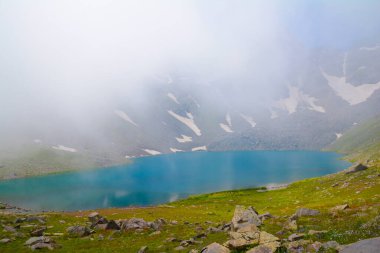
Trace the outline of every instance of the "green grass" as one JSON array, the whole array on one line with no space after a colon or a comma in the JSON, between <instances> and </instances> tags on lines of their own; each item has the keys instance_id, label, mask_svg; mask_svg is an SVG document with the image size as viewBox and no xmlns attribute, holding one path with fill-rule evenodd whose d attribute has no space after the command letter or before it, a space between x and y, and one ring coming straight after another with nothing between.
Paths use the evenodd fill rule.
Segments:
<instances>
[{"instance_id":1,"label":"green grass","mask_svg":"<svg viewBox=\"0 0 380 253\"><path fill-rule=\"evenodd\" d=\"M327 150L336 151L341 153L348 154L348 159L352 161L358 161L366 163L368 161L377 160L379 159L380 141L380 117L376 117L368 121L353 127L353 128L344 133L342 137L338 139L327 148Z\"/></svg>"}]
</instances>

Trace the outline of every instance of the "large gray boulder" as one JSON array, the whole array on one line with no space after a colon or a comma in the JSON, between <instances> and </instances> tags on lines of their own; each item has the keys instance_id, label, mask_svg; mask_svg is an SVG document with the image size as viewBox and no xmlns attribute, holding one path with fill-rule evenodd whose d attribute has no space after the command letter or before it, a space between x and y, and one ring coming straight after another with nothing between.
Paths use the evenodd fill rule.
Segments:
<instances>
[{"instance_id":1,"label":"large gray boulder","mask_svg":"<svg viewBox=\"0 0 380 253\"><path fill-rule=\"evenodd\" d=\"M150 224L143 219L139 218L130 218L132 219L126 220L121 221L121 226L120 226L122 230L130 230L141 229L145 229L150 228Z\"/></svg>"},{"instance_id":2,"label":"large gray boulder","mask_svg":"<svg viewBox=\"0 0 380 253\"><path fill-rule=\"evenodd\" d=\"M66 230L69 235L69 236L74 237L82 237L87 236L91 234L91 230L88 227L77 225L69 227L68 226L67 230Z\"/></svg>"},{"instance_id":3,"label":"large gray boulder","mask_svg":"<svg viewBox=\"0 0 380 253\"><path fill-rule=\"evenodd\" d=\"M342 250L338 251L341 253L376 253L380 252L380 237L375 237L377 238L373 238L359 241L355 243L344 246Z\"/></svg>"},{"instance_id":4,"label":"large gray boulder","mask_svg":"<svg viewBox=\"0 0 380 253\"><path fill-rule=\"evenodd\" d=\"M201 250L201 253L230 253L230 250L227 248L215 242L207 246Z\"/></svg>"},{"instance_id":5,"label":"large gray boulder","mask_svg":"<svg viewBox=\"0 0 380 253\"><path fill-rule=\"evenodd\" d=\"M261 225L262 224L261 220L258 215L257 211L252 207L251 206L246 209L243 206L237 205L235 209L234 215L232 219L232 231L236 231L238 232L245 227L254 225L256 227Z\"/></svg>"},{"instance_id":6,"label":"large gray boulder","mask_svg":"<svg viewBox=\"0 0 380 253\"><path fill-rule=\"evenodd\" d=\"M28 246L33 250L38 249L47 248L51 250L57 247L57 246L54 241L54 240L49 237L44 236L41 236L37 237L32 237L27 240L24 244L27 246Z\"/></svg>"}]
</instances>

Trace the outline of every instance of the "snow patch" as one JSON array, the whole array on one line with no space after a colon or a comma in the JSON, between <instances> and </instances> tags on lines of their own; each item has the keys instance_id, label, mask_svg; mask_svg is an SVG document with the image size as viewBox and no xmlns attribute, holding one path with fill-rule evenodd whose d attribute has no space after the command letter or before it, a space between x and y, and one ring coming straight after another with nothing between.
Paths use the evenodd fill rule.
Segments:
<instances>
[{"instance_id":1,"label":"snow patch","mask_svg":"<svg viewBox=\"0 0 380 253\"><path fill-rule=\"evenodd\" d=\"M361 47L359 50L371 51L378 50L380 49L380 45L377 45L373 47Z\"/></svg>"},{"instance_id":2,"label":"snow patch","mask_svg":"<svg viewBox=\"0 0 380 253\"><path fill-rule=\"evenodd\" d=\"M179 152L183 152L183 150L178 149L174 148L170 148L170 151L174 153Z\"/></svg>"},{"instance_id":3,"label":"snow patch","mask_svg":"<svg viewBox=\"0 0 380 253\"><path fill-rule=\"evenodd\" d=\"M256 122L254 121L252 117L245 115L241 113L240 116L251 125L252 129L253 128L256 126Z\"/></svg>"},{"instance_id":4,"label":"snow patch","mask_svg":"<svg viewBox=\"0 0 380 253\"><path fill-rule=\"evenodd\" d=\"M176 119L187 126L188 127L198 136L201 136L201 131L196 124L195 124L193 115L191 113L187 113L187 117L184 117L173 112L174 111L169 110L168 113L174 117Z\"/></svg>"},{"instance_id":5,"label":"snow patch","mask_svg":"<svg viewBox=\"0 0 380 253\"><path fill-rule=\"evenodd\" d=\"M126 121L132 124L137 127L138 125L124 112L120 110L115 110L114 113L121 118Z\"/></svg>"},{"instance_id":6,"label":"snow patch","mask_svg":"<svg viewBox=\"0 0 380 253\"><path fill-rule=\"evenodd\" d=\"M358 86L355 86L347 82L345 76L341 77L330 75L326 73L321 69L322 74L327 81L329 86L333 89L336 94L351 105L355 105L364 102L378 89L380 89L380 82L373 84L362 84Z\"/></svg>"},{"instance_id":7,"label":"snow patch","mask_svg":"<svg viewBox=\"0 0 380 253\"><path fill-rule=\"evenodd\" d=\"M231 128L232 126L232 122L231 117L229 113L227 113L225 118L226 120L226 121Z\"/></svg>"},{"instance_id":8,"label":"snow patch","mask_svg":"<svg viewBox=\"0 0 380 253\"><path fill-rule=\"evenodd\" d=\"M38 144L43 142L39 139L34 139L33 142Z\"/></svg>"},{"instance_id":9,"label":"snow patch","mask_svg":"<svg viewBox=\"0 0 380 253\"><path fill-rule=\"evenodd\" d=\"M292 86L288 86L289 93L289 97L277 101L276 106L277 108L288 111L289 114L295 113L299 104L301 103L305 103L306 104L308 109L323 113L325 112L325 109L321 106L316 105L315 103L317 99L306 94L299 90L298 87Z\"/></svg>"},{"instance_id":10,"label":"snow patch","mask_svg":"<svg viewBox=\"0 0 380 253\"><path fill-rule=\"evenodd\" d=\"M192 137L184 135L180 135L182 136L178 138L177 136L176 139L179 143L193 142L192 141Z\"/></svg>"},{"instance_id":11,"label":"snow patch","mask_svg":"<svg viewBox=\"0 0 380 253\"><path fill-rule=\"evenodd\" d=\"M192 148L192 151L207 151L207 147L205 146L199 146L201 147L196 147Z\"/></svg>"},{"instance_id":12,"label":"snow patch","mask_svg":"<svg viewBox=\"0 0 380 253\"><path fill-rule=\"evenodd\" d=\"M177 104L180 104L178 100L173 93L168 93L167 96L173 101Z\"/></svg>"},{"instance_id":13,"label":"snow patch","mask_svg":"<svg viewBox=\"0 0 380 253\"><path fill-rule=\"evenodd\" d=\"M64 151L69 152L73 152L71 153L77 152L77 150L73 148L68 147L61 145L57 145L59 146L52 146L53 149Z\"/></svg>"},{"instance_id":14,"label":"snow patch","mask_svg":"<svg viewBox=\"0 0 380 253\"><path fill-rule=\"evenodd\" d=\"M151 155L158 155L162 153L160 152L155 150L147 149L142 149L142 150Z\"/></svg>"},{"instance_id":15,"label":"snow patch","mask_svg":"<svg viewBox=\"0 0 380 253\"><path fill-rule=\"evenodd\" d=\"M234 131L230 128L231 127L225 124L221 123L219 124L222 129L226 132L229 133L233 133Z\"/></svg>"},{"instance_id":16,"label":"snow patch","mask_svg":"<svg viewBox=\"0 0 380 253\"><path fill-rule=\"evenodd\" d=\"M337 139L341 138L343 134L341 133L335 133Z\"/></svg>"}]
</instances>

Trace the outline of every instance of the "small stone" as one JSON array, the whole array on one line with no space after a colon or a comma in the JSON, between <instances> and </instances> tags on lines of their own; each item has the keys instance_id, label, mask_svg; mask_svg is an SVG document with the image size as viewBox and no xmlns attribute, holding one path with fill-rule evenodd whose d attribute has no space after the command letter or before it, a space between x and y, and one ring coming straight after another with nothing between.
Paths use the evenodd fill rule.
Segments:
<instances>
[{"instance_id":1,"label":"small stone","mask_svg":"<svg viewBox=\"0 0 380 253\"><path fill-rule=\"evenodd\" d=\"M176 238L174 237L170 237L165 240L168 242L178 242L180 241Z\"/></svg>"},{"instance_id":2,"label":"small stone","mask_svg":"<svg viewBox=\"0 0 380 253\"><path fill-rule=\"evenodd\" d=\"M315 230L309 230L308 233L310 235L319 235L329 232L327 230L323 230L319 231Z\"/></svg>"},{"instance_id":3,"label":"small stone","mask_svg":"<svg viewBox=\"0 0 380 253\"><path fill-rule=\"evenodd\" d=\"M45 217L35 216L29 216L27 217L26 217L25 221L28 222L38 222L42 224L45 224L46 223L46 219Z\"/></svg>"},{"instance_id":4,"label":"small stone","mask_svg":"<svg viewBox=\"0 0 380 253\"><path fill-rule=\"evenodd\" d=\"M296 212L292 217L293 218L297 219L297 218L305 216L315 216L320 214L321 213L317 210L306 208L298 208Z\"/></svg>"},{"instance_id":5,"label":"small stone","mask_svg":"<svg viewBox=\"0 0 380 253\"><path fill-rule=\"evenodd\" d=\"M16 218L17 219L13 222L16 223L21 223L26 221L26 218L21 218L20 217Z\"/></svg>"},{"instance_id":6,"label":"small stone","mask_svg":"<svg viewBox=\"0 0 380 253\"><path fill-rule=\"evenodd\" d=\"M142 246L138 251L137 253L144 253L148 252L148 246Z\"/></svg>"},{"instance_id":7,"label":"small stone","mask_svg":"<svg viewBox=\"0 0 380 253\"><path fill-rule=\"evenodd\" d=\"M327 242L322 244L322 247L325 249L336 249L341 245L335 241L329 241Z\"/></svg>"},{"instance_id":8,"label":"small stone","mask_svg":"<svg viewBox=\"0 0 380 253\"><path fill-rule=\"evenodd\" d=\"M161 231L157 231L153 232L150 234L149 235L149 236L153 236L161 234Z\"/></svg>"},{"instance_id":9,"label":"small stone","mask_svg":"<svg viewBox=\"0 0 380 253\"><path fill-rule=\"evenodd\" d=\"M4 230L8 232L14 233L17 232L16 228L15 228L11 226L3 225Z\"/></svg>"},{"instance_id":10,"label":"small stone","mask_svg":"<svg viewBox=\"0 0 380 253\"><path fill-rule=\"evenodd\" d=\"M46 227L43 227L39 228L35 230L33 230L30 234L30 235L35 237L42 236L44 232L45 232L47 228Z\"/></svg>"},{"instance_id":11,"label":"small stone","mask_svg":"<svg viewBox=\"0 0 380 253\"><path fill-rule=\"evenodd\" d=\"M298 234L294 233L296 234L291 234L288 238L289 241L294 241L302 239L304 236L304 234Z\"/></svg>"},{"instance_id":12,"label":"small stone","mask_svg":"<svg viewBox=\"0 0 380 253\"><path fill-rule=\"evenodd\" d=\"M7 238L4 238L0 240L1 245L2 244L5 244L11 242L11 239Z\"/></svg>"},{"instance_id":13,"label":"small stone","mask_svg":"<svg viewBox=\"0 0 380 253\"><path fill-rule=\"evenodd\" d=\"M185 247L181 246L179 246L173 249L176 251L181 251L185 250Z\"/></svg>"},{"instance_id":14,"label":"small stone","mask_svg":"<svg viewBox=\"0 0 380 253\"><path fill-rule=\"evenodd\" d=\"M308 253L309 252L320 252L321 246L322 248L322 243L317 241L313 243L308 245L306 249Z\"/></svg>"},{"instance_id":15,"label":"small stone","mask_svg":"<svg viewBox=\"0 0 380 253\"><path fill-rule=\"evenodd\" d=\"M265 213L258 216L260 220L263 220L261 221L268 219L273 218L273 215L272 215L268 212Z\"/></svg>"},{"instance_id":16,"label":"small stone","mask_svg":"<svg viewBox=\"0 0 380 253\"><path fill-rule=\"evenodd\" d=\"M344 205L339 205L332 208L331 211L342 211L350 207L349 206L348 204L342 204Z\"/></svg>"}]
</instances>

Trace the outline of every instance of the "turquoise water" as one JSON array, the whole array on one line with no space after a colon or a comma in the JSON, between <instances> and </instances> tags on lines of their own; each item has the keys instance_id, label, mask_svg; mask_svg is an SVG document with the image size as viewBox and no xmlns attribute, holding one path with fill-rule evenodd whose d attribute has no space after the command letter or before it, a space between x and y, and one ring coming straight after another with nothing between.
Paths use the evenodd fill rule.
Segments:
<instances>
[{"instance_id":1,"label":"turquoise water","mask_svg":"<svg viewBox=\"0 0 380 253\"><path fill-rule=\"evenodd\" d=\"M335 153L312 151L238 151L234 152L201 152L183 153L146 157L134 159L131 164L101 169L83 171L28 178L0 181L0 201L35 210L79 210L110 207L137 206L153 205L173 201L193 194L260 186L272 183L285 183L305 178L314 177L336 172L350 166L347 162L338 159L342 156Z\"/></svg>"}]
</instances>

